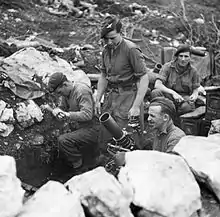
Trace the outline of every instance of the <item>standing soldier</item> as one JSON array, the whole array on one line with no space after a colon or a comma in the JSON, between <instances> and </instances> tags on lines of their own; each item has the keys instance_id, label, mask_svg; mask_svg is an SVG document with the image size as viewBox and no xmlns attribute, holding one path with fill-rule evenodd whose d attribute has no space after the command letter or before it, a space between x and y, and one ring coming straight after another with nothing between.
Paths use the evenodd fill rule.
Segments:
<instances>
[{"instance_id":1,"label":"standing soldier","mask_svg":"<svg viewBox=\"0 0 220 217\"><path fill-rule=\"evenodd\" d=\"M119 19L114 16L108 16L104 21L101 30L101 38L104 39L105 45L102 55L102 71L98 83L98 84L95 108L96 106L96 113L99 115L104 112L109 112L121 129L126 128L128 124L129 118L138 116L142 130L144 125L143 102L144 97L148 88L149 80L143 55L140 49L132 42L123 38L121 34L122 25ZM100 140L101 148L106 148L102 146L111 138L110 134L103 128L101 131ZM101 111L100 102L104 94L104 103Z\"/></svg>"}]
</instances>

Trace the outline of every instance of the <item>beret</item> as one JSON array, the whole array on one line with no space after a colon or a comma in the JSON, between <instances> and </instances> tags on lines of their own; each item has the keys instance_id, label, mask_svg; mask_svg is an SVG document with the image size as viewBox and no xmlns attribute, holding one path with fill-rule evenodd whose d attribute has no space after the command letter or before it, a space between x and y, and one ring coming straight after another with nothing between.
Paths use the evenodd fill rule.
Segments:
<instances>
[{"instance_id":1,"label":"beret","mask_svg":"<svg viewBox=\"0 0 220 217\"><path fill-rule=\"evenodd\" d=\"M66 76L62 73L61 72L57 72L53 74L52 74L49 79L48 86L49 93L50 92L54 92L58 86L62 84L63 82L67 80Z\"/></svg>"},{"instance_id":2,"label":"beret","mask_svg":"<svg viewBox=\"0 0 220 217\"><path fill-rule=\"evenodd\" d=\"M109 17L106 17L102 24L101 31L101 38L103 38L110 32L116 29L118 27L116 27L119 21L117 17L111 16L107 16Z\"/></svg>"},{"instance_id":3,"label":"beret","mask_svg":"<svg viewBox=\"0 0 220 217\"><path fill-rule=\"evenodd\" d=\"M172 119L176 114L176 108L173 102L169 99L165 97L155 97L155 98L151 100L150 105L151 106L160 106L166 110L167 112L171 117Z\"/></svg>"},{"instance_id":4,"label":"beret","mask_svg":"<svg viewBox=\"0 0 220 217\"><path fill-rule=\"evenodd\" d=\"M185 44L178 46L176 52L174 54L175 58L176 57L181 53L186 52L190 52L191 54L191 47L189 45Z\"/></svg>"}]
</instances>

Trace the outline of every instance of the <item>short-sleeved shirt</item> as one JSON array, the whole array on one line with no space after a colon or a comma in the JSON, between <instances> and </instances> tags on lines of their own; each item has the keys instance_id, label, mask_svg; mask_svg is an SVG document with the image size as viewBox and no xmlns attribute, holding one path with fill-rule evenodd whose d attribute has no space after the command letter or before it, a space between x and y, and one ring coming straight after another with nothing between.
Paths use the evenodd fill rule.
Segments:
<instances>
[{"instance_id":1,"label":"short-sleeved shirt","mask_svg":"<svg viewBox=\"0 0 220 217\"><path fill-rule=\"evenodd\" d=\"M141 51L137 46L137 45L130 41L125 39L122 39L121 43L114 49L110 49L106 47L103 51L102 56L102 72L106 75L106 79L110 82L109 83L117 84L122 86L132 84L136 82L140 79L140 77L147 73L147 69L145 63L144 58Z\"/></svg>"},{"instance_id":2,"label":"short-sleeved shirt","mask_svg":"<svg viewBox=\"0 0 220 217\"><path fill-rule=\"evenodd\" d=\"M179 141L181 138L185 136L185 134L181 129L177 127L172 123L171 123L161 132L156 132L153 144L153 150L156 150L162 152L170 152Z\"/></svg>"},{"instance_id":3,"label":"short-sleeved shirt","mask_svg":"<svg viewBox=\"0 0 220 217\"><path fill-rule=\"evenodd\" d=\"M172 89L181 95L191 95L194 89L198 88L200 85L200 80L199 75L194 67L189 64L186 70L182 73L179 72L176 65L177 64L176 61L173 61L166 63L162 68L159 74L162 76L158 79L161 80L162 80L163 84L168 88Z\"/></svg>"}]
</instances>

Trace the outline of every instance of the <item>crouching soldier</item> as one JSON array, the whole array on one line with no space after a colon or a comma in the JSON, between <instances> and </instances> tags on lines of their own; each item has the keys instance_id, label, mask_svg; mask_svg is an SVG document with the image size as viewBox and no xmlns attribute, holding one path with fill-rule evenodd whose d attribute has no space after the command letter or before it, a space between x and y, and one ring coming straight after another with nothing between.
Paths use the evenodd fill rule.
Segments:
<instances>
[{"instance_id":1,"label":"crouching soldier","mask_svg":"<svg viewBox=\"0 0 220 217\"><path fill-rule=\"evenodd\" d=\"M153 141L153 145L152 149L157 151L164 152L168 152L166 153L172 152L173 149L180 139L185 136L185 134L181 129L174 125L173 119L174 121L176 114L176 109L174 103L170 100L164 97L155 97L150 103L148 114L148 123L150 128L152 128L155 132L155 136Z\"/></svg>"},{"instance_id":2,"label":"crouching soldier","mask_svg":"<svg viewBox=\"0 0 220 217\"><path fill-rule=\"evenodd\" d=\"M181 129L174 125L173 120L175 117L176 113L176 109L174 103L170 100L164 97L155 97L150 103L149 107L148 116L148 124L150 128L154 130L154 135L152 149L153 150L161 152L172 153L173 149L180 139L185 136L185 134ZM121 152L115 156L115 160L116 164L120 166L125 164L125 153Z\"/></svg>"},{"instance_id":3,"label":"crouching soldier","mask_svg":"<svg viewBox=\"0 0 220 217\"><path fill-rule=\"evenodd\" d=\"M61 101L59 107L53 109L52 114L59 120L65 121L69 122L70 127L72 131L59 136L58 139L60 154L63 155L67 163L75 170L80 170L84 165L84 161L86 156L93 157L94 162L97 153L98 145L98 139L99 123L94 114L94 103L93 98L92 91L90 87L83 83L69 81L65 75L59 72L58 72L51 75L49 79L48 86L48 90L56 95L61 97Z\"/></svg>"}]
</instances>

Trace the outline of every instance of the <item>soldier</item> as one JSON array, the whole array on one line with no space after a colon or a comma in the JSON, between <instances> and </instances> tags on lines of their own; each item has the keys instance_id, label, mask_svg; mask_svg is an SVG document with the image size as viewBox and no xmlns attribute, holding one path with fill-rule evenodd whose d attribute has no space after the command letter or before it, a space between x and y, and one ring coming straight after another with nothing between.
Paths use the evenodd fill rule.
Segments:
<instances>
[{"instance_id":1,"label":"soldier","mask_svg":"<svg viewBox=\"0 0 220 217\"><path fill-rule=\"evenodd\" d=\"M152 98L160 96L164 96L172 100L176 106L178 115L181 115L195 110L195 101L197 100L199 92L200 82L199 75L194 67L190 64L191 56L191 50L189 45L180 45L174 55L174 60L165 64L160 71L160 77L156 80L155 84L155 88L151 94Z\"/></svg>"},{"instance_id":2,"label":"soldier","mask_svg":"<svg viewBox=\"0 0 220 217\"><path fill-rule=\"evenodd\" d=\"M49 79L48 86L49 91L57 94L62 97L60 105L52 110L52 114L59 120L63 120L69 122L72 131L59 136L58 141L59 145L59 149L61 153L65 158L68 164L75 170L82 168L85 158L86 153L90 155L95 160L96 155L98 146L98 138L99 126L98 121L94 113L94 102L91 88L83 83L72 82L68 80L66 76L62 73L57 72L52 75Z\"/></svg>"},{"instance_id":3,"label":"soldier","mask_svg":"<svg viewBox=\"0 0 220 217\"><path fill-rule=\"evenodd\" d=\"M175 119L176 111L175 106L173 102L167 98L163 97L155 97L151 102L149 106L148 116L148 120L149 126L155 130L155 136L153 140L153 148L151 149L156 150L162 152L171 152L174 147L185 134L181 129L174 125L173 120Z\"/></svg>"},{"instance_id":4,"label":"soldier","mask_svg":"<svg viewBox=\"0 0 220 217\"><path fill-rule=\"evenodd\" d=\"M102 55L102 70L100 78L98 82L96 101L96 113L99 115L105 112L109 112L121 129L126 128L130 117L138 117L143 130L144 123L143 104L142 102L148 88L149 80L146 65L141 50L132 42L123 38L121 34L122 25L119 19L113 16L109 16L104 21L101 31L101 38L104 39L105 45ZM111 138L106 129L102 128L100 139L101 148L106 148L103 147L107 140ZM104 101L102 109L100 102L103 96L104 94Z\"/></svg>"}]
</instances>

